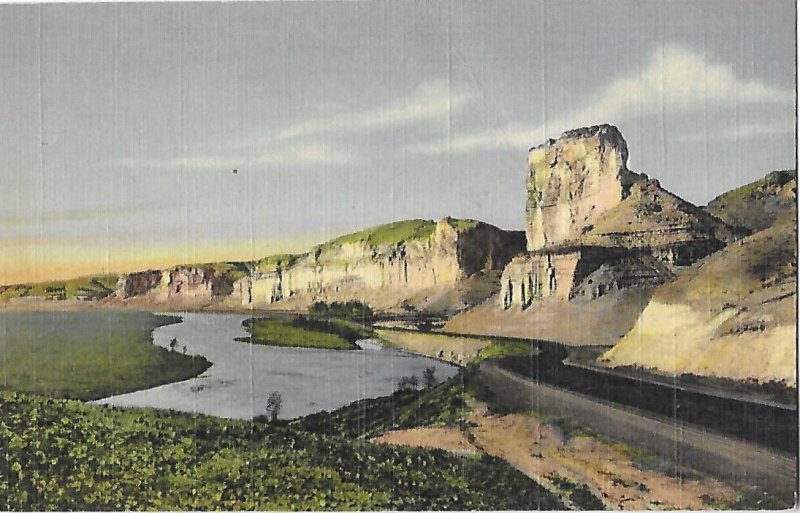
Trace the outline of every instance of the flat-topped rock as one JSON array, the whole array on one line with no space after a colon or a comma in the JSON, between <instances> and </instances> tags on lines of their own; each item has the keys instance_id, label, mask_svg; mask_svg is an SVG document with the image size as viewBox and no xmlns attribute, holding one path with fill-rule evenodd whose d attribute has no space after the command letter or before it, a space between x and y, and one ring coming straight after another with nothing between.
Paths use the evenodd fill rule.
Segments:
<instances>
[{"instance_id":1,"label":"flat-topped rock","mask_svg":"<svg viewBox=\"0 0 800 513\"><path fill-rule=\"evenodd\" d=\"M586 229L605 212L619 204L627 196L631 184L643 178L627 168L628 149L625 140L617 128L611 125L601 125L566 131L557 139L535 147L529 151L529 170L527 186L526 225L527 249L532 251L569 240L577 240Z\"/></svg>"}]
</instances>

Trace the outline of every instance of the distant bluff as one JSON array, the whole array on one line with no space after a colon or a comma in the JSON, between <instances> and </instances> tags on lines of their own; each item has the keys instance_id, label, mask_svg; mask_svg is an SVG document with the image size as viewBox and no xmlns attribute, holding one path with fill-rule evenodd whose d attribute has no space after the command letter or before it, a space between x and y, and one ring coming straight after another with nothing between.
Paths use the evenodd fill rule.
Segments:
<instances>
[{"instance_id":1,"label":"distant bluff","mask_svg":"<svg viewBox=\"0 0 800 513\"><path fill-rule=\"evenodd\" d=\"M418 219L386 224L340 237L314 247L304 254L271 256L255 262L222 263L177 267L172 269L132 273L122 277L117 285L115 300L147 307L193 308L268 309L305 311L312 302L359 300L381 310L399 309L454 313L485 300L499 290L499 275L514 255L524 250L525 240L521 232L506 231L482 222L448 217L437 222Z\"/></svg>"}]
</instances>

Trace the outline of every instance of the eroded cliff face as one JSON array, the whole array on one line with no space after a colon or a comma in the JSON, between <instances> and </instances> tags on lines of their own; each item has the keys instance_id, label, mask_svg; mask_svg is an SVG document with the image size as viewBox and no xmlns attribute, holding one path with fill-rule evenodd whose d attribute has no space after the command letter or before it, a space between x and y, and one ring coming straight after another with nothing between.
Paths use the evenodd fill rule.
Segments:
<instances>
[{"instance_id":1,"label":"eroded cliff face","mask_svg":"<svg viewBox=\"0 0 800 513\"><path fill-rule=\"evenodd\" d=\"M145 307L184 308L268 309L304 310L315 301L362 301L377 309L436 309L437 313L455 312L483 301L499 290L499 274L512 257L524 249L525 241L522 232L508 232L487 224L475 221L446 218L438 222L418 220L395 223L348 235L313 248L307 254L270 257L258 262L221 263L187 266L133 273L121 277L117 285L114 300Z\"/></svg>"},{"instance_id":2,"label":"eroded cliff face","mask_svg":"<svg viewBox=\"0 0 800 513\"><path fill-rule=\"evenodd\" d=\"M547 300L566 301L593 300L605 295L632 288L649 288L662 284L674 275L659 259L646 252L621 248L583 246L571 248L562 248L558 251L538 251L518 256L507 266L502 275L500 301L504 309L517 308L526 309L536 302Z\"/></svg>"},{"instance_id":3,"label":"eroded cliff face","mask_svg":"<svg viewBox=\"0 0 800 513\"><path fill-rule=\"evenodd\" d=\"M288 267L278 263L273 271L259 274L240 282L244 292L241 297L243 304L259 308L266 307L303 309L315 301L342 301L354 299L363 301L379 309L398 307L426 293L434 294L453 287L456 283L482 271L500 271L512 256L525 246L522 234L504 231L482 223L470 222L466 227L451 219L444 219L436 223L430 235L411 240L392 241L378 244L365 240L350 241L339 244L329 244L320 246Z\"/></svg>"},{"instance_id":4,"label":"eroded cliff face","mask_svg":"<svg viewBox=\"0 0 800 513\"><path fill-rule=\"evenodd\" d=\"M616 127L608 125L601 125L564 132L558 140L551 140L529 150L526 216L527 250L532 251L578 238L603 213L617 205L627 196L630 185L641 177L627 169L628 148L624 139Z\"/></svg>"},{"instance_id":5,"label":"eroded cliff face","mask_svg":"<svg viewBox=\"0 0 800 513\"><path fill-rule=\"evenodd\" d=\"M504 271L499 302L504 308L527 308L533 302L550 298L558 300L592 299L626 288L652 288L670 279L680 268L688 266L723 247L737 235L735 230L714 216L663 189L657 181L627 169L628 147L620 132L609 124L567 131L558 139L533 148L529 153L528 200L525 213L528 254L516 258Z\"/></svg>"},{"instance_id":6,"label":"eroded cliff face","mask_svg":"<svg viewBox=\"0 0 800 513\"><path fill-rule=\"evenodd\" d=\"M237 277L230 269L220 269L219 265L209 264L193 266L181 266L164 270L150 270L123 275L118 281L115 293L116 299L141 304L185 306L202 306L208 304L215 298L235 295L237 291L235 284Z\"/></svg>"}]
</instances>

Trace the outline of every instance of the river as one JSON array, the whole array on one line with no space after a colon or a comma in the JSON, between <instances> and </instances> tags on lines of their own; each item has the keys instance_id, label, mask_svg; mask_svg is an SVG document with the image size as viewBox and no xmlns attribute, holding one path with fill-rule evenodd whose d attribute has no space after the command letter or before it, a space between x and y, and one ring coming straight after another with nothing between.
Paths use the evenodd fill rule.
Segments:
<instances>
[{"instance_id":1,"label":"river","mask_svg":"<svg viewBox=\"0 0 800 513\"><path fill-rule=\"evenodd\" d=\"M263 413L268 396L276 390L282 397L281 418L293 418L325 410L331 411L361 399L390 395L401 377L415 375L420 379L426 367L434 367L436 377L441 381L454 376L458 368L439 361L389 348L379 348L373 344L365 344L366 350L330 350L254 345L233 340L248 335L241 323L250 316L239 314L183 313L183 322L157 328L153 333L154 344L169 348L170 339L176 338L181 351L185 345L187 354L202 355L214 364L205 372L188 380L102 399L93 403L120 406L150 407L208 414L227 418L250 419Z\"/></svg>"}]
</instances>

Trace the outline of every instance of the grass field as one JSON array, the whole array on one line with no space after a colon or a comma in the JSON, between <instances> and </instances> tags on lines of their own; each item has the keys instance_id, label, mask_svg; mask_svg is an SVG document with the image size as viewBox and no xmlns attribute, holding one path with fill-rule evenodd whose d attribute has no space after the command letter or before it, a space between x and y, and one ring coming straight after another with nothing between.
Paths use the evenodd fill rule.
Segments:
<instances>
[{"instance_id":1,"label":"grass field","mask_svg":"<svg viewBox=\"0 0 800 513\"><path fill-rule=\"evenodd\" d=\"M243 338L238 340L255 344L291 347L299 347L329 349L359 349L355 342L372 336L372 331L362 327L339 319L311 319L302 317L294 319L278 319L262 318L247 320L243 324L247 331L251 334L251 338Z\"/></svg>"},{"instance_id":2,"label":"grass field","mask_svg":"<svg viewBox=\"0 0 800 513\"><path fill-rule=\"evenodd\" d=\"M147 388L192 377L204 371L210 364L205 358L188 356L151 344L151 333L154 328L178 321L176 317L165 317L143 312L93 311L89 312L0 312L0 387L10 390L60 397L90 400Z\"/></svg>"}]
</instances>

